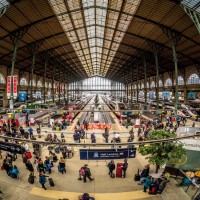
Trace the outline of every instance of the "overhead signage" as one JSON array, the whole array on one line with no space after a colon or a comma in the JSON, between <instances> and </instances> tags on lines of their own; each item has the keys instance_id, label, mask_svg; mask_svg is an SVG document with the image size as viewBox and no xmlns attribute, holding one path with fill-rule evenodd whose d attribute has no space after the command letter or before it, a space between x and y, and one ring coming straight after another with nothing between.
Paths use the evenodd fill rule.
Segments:
<instances>
[{"instance_id":1,"label":"overhead signage","mask_svg":"<svg viewBox=\"0 0 200 200\"><path fill-rule=\"evenodd\" d=\"M196 93L194 92L189 92L188 95L188 100L195 100L196 98Z\"/></svg>"},{"instance_id":2,"label":"overhead signage","mask_svg":"<svg viewBox=\"0 0 200 200\"><path fill-rule=\"evenodd\" d=\"M185 149L190 150L196 151L200 151L200 140L198 139L185 139L187 140L182 140L180 141Z\"/></svg>"},{"instance_id":3,"label":"overhead signage","mask_svg":"<svg viewBox=\"0 0 200 200\"><path fill-rule=\"evenodd\" d=\"M11 76L7 76L7 97L10 98L11 90Z\"/></svg>"},{"instance_id":4,"label":"overhead signage","mask_svg":"<svg viewBox=\"0 0 200 200\"><path fill-rule=\"evenodd\" d=\"M41 97L41 91L36 91L36 99L42 98Z\"/></svg>"},{"instance_id":5,"label":"overhead signage","mask_svg":"<svg viewBox=\"0 0 200 200\"><path fill-rule=\"evenodd\" d=\"M23 154L25 151L24 147L23 147L20 145L9 143L0 141L0 150L7 151L12 153Z\"/></svg>"},{"instance_id":6,"label":"overhead signage","mask_svg":"<svg viewBox=\"0 0 200 200\"><path fill-rule=\"evenodd\" d=\"M149 91L149 99L154 100L154 92L153 91Z\"/></svg>"},{"instance_id":7,"label":"overhead signage","mask_svg":"<svg viewBox=\"0 0 200 200\"><path fill-rule=\"evenodd\" d=\"M27 100L27 92L25 91L19 91L19 97L18 95L19 102L26 102Z\"/></svg>"},{"instance_id":8,"label":"overhead signage","mask_svg":"<svg viewBox=\"0 0 200 200\"><path fill-rule=\"evenodd\" d=\"M17 76L13 76L13 95L16 99L17 95L17 84L18 80L17 82Z\"/></svg>"},{"instance_id":9,"label":"overhead signage","mask_svg":"<svg viewBox=\"0 0 200 200\"><path fill-rule=\"evenodd\" d=\"M126 148L122 149L120 148L118 149L80 149L80 160L105 160L118 159L131 158L135 158L136 154L136 148Z\"/></svg>"},{"instance_id":10,"label":"overhead signage","mask_svg":"<svg viewBox=\"0 0 200 200\"><path fill-rule=\"evenodd\" d=\"M162 97L163 101L164 101L167 102L165 101L170 101L171 97L171 92L169 91L163 91L162 93Z\"/></svg>"}]
</instances>

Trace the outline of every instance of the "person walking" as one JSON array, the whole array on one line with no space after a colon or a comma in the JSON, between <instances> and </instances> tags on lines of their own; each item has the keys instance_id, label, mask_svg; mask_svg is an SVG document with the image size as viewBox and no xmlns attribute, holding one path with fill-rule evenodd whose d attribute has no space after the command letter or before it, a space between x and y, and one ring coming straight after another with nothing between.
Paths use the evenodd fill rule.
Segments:
<instances>
[{"instance_id":1,"label":"person walking","mask_svg":"<svg viewBox=\"0 0 200 200\"><path fill-rule=\"evenodd\" d=\"M143 192L148 192L146 191L150 186L152 181L151 180L151 176L148 175L146 179L144 184L144 188Z\"/></svg>"},{"instance_id":2,"label":"person walking","mask_svg":"<svg viewBox=\"0 0 200 200\"><path fill-rule=\"evenodd\" d=\"M85 179L87 178L91 181L95 180L92 178L91 179L91 174L90 169L89 169L87 164L86 163L85 167L83 179L84 183L88 180Z\"/></svg>"},{"instance_id":3,"label":"person walking","mask_svg":"<svg viewBox=\"0 0 200 200\"><path fill-rule=\"evenodd\" d=\"M28 130L30 137L31 139L33 135L33 131L32 127L29 127Z\"/></svg>"},{"instance_id":4,"label":"person walking","mask_svg":"<svg viewBox=\"0 0 200 200\"><path fill-rule=\"evenodd\" d=\"M122 168L123 175L122 176L124 179L126 176L126 171L128 167L128 164L127 159L124 159L124 162Z\"/></svg>"},{"instance_id":5,"label":"person walking","mask_svg":"<svg viewBox=\"0 0 200 200\"><path fill-rule=\"evenodd\" d=\"M91 143L96 143L96 137L94 133L92 133L91 136Z\"/></svg>"},{"instance_id":6,"label":"person walking","mask_svg":"<svg viewBox=\"0 0 200 200\"><path fill-rule=\"evenodd\" d=\"M109 172L108 176L109 174L111 178L112 177L114 173L113 172L115 169L115 165L114 160L111 160L108 164Z\"/></svg>"},{"instance_id":7,"label":"person walking","mask_svg":"<svg viewBox=\"0 0 200 200\"><path fill-rule=\"evenodd\" d=\"M46 177L47 177L49 176L45 176L42 171L41 173L40 171L39 178L39 182L41 185L43 189L44 187L44 190L46 190L45 183L47 182Z\"/></svg>"},{"instance_id":8,"label":"person walking","mask_svg":"<svg viewBox=\"0 0 200 200\"><path fill-rule=\"evenodd\" d=\"M34 169L33 166L29 160L27 160L26 164L25 162L26 167L30 172L32 175L34 173Z\"/></svg>"}]
</instances>

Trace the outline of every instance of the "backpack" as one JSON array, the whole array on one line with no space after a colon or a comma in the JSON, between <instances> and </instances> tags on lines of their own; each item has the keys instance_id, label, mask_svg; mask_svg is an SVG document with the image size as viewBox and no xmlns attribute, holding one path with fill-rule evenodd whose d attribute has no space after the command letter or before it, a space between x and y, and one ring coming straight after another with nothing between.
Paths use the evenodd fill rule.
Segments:
<instances>
[{"instance_id":1,"label":"backpack","mask_svg":"<svg viewBox=\"0 0 200 200\"><path fill-rule=\"evenodd\" d=\"M34 176L29 176L28 181L31 185L32 184L34 183Z\"/></svg>"},{"instance_id":2,"label":"backpack","mask_svg":"<svg viewBox=\"0 0 200 200\"><path fill-rule=\"evenodd\" d=\"M85 174L85 170L84 169L80 169L79 172L83 177Z\"/></svg>"}]
</instances>

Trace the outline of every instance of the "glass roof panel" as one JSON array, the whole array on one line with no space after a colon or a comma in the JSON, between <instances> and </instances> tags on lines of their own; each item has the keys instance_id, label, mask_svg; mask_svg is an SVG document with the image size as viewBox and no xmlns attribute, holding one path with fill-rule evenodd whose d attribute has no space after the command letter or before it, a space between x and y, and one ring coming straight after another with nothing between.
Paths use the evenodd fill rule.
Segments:
<instances>
[{"instance_id":1,"label":"glass roof panel","mask_svg":"<svg viewBox=\"0 0 200 200\"><path fill-rule=\"evenodd\" d=\"M183 4L196 11L200 13L200 0L182 0L181 4Z\"/></svg>"}]
</instances>

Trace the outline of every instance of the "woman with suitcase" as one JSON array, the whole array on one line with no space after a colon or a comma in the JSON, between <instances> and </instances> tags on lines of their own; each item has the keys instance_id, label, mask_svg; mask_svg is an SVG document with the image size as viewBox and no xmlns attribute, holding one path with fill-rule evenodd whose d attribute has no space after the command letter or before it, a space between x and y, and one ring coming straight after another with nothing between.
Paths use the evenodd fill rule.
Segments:
<instances>
[{"instance_id":1,"label":"woman with suitcase","mask_svg":"<svg viewBox=\"0 0 200 200\"><path fill-rule=\"evenodd\" d=\"M45 183L47 182L46 177L47 177L49 176L45 176L42 171L41 173L40 171L39 177L39 181L42 187L42 189L43 187L45 191L46 190Z\"/></svg>"}]
</instances>

